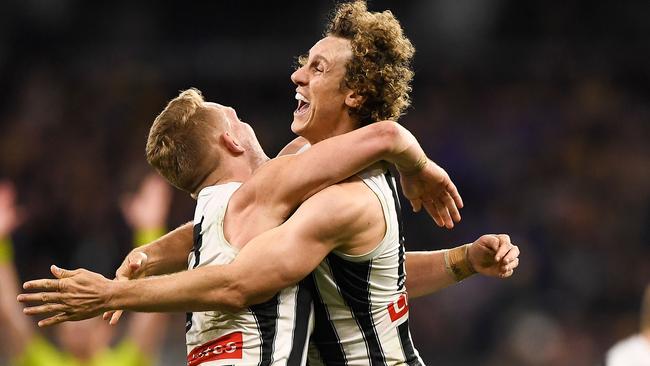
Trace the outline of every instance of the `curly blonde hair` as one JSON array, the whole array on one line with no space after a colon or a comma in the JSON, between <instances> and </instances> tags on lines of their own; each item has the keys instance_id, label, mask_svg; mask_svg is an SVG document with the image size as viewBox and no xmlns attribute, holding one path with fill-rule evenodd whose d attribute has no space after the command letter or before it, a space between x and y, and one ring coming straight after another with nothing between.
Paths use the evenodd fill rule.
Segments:
<instances>
[{"instance_id":1,"label":"curly blonde hair","mask_svg":"<svg viewBox=\"0 0 650 366\"><path fill-rule=\"evenodd\" d=\"M361 106L350 110L351 115L356 116L362 125L388 119L396 121L410 104L411 81L414 74L411 68L411 61L415 51L411 42L404 34L399 22L390 11L379 12L369 12L365 1L356 1L339 4L334 10L325 32L325 36L333 36L348 39L351 43L353 56L346 66L346 73L343 81L344 85L364 98Z\"/></svg>"},{"instance_id":2,"label":"curly blonde hair","mask_svg":"<svg viewBox=\"0 0 650 366\"><path fill-rule=\"evenodd\" d=\"M205 178L219 164L218 155L213 152L211 138L215 131L214 124L208 123L202 94L198 89L192 88L181 92L176 98L170 101L166 107L155 119L150 130L146 146L146 157L149 164L174 186L189 193L194 193Z\"/></svg>"}]
</instances>

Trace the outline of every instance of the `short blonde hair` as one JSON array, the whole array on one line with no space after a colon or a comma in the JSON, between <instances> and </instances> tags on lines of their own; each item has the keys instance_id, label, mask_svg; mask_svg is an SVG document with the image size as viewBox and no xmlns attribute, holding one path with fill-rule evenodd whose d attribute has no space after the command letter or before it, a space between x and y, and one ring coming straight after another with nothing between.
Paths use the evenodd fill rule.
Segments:
<instances>
[{"instance_id":1,"label":"short blonde hair","mask_svg":"<svg viewBox=\"0 0 650 366\"><path fill-rule=\"evenodd\" d=\"M181 92L178 96L170 101L166 107L155 119L150 130L146 146L146 156L148 163L154 167L159 173L173 185L182 190L194 194L202 182L217 166L219 161L218 155L214 150L214 142L215 124L208 121L205 108L203 105L205 101L200 90L193 88Z\"/></svg>"}]
</instances>

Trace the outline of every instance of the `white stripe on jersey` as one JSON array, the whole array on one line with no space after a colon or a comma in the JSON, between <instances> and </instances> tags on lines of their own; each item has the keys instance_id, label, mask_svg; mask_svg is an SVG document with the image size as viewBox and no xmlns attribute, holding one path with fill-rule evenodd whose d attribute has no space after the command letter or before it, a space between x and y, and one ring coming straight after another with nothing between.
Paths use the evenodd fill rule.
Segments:
<instances>
[{"instance_id":1,"label":"white stripe on jersey","mask_svg":"<svg viewBox=\"0 0 650 366\"><path fill-rule=\"evenodd\" d=\"M352 256L337 252L331 253L314 271L313 276L317 291L315 295L315 329L311 340L318 350L318 354L310 347L310 364L347 365L423 365L422 361L413 346L408 328L408 309L406 291L403 285L405 273L404 262L404 249L400 239L400 227L396 197L391 186L382 169L372 169L358 175L375 194L381 203L386 225L385 236L375 249L364 255Z\"/></svg>"},{"instance_id":2,"label":"white stripe on jersey","mask_svg":"<svg viewBox=\"0 0 650 366\"><path fill-rule=\"evenodd\" d=\"M239 312L216 311L196 312L191 315L191 325L186 335L188 358L188 362L192 365L210 366L215 365L279 365L297 366L305 364L307 339L309 332L309 316L302 312L311 312L311 300L304 297L310 295L308 290L299 291L299 286L293 286L283 290L267 303L256 305ZM242 183L228 183L204 188L199 192L194 219L195 227L194 249L188 259L189 268L226 264L233 261L239 251L224 238L223 223L229 200ZM292 352L294 346L299 348Z\"/></svg>"}]
</instances>

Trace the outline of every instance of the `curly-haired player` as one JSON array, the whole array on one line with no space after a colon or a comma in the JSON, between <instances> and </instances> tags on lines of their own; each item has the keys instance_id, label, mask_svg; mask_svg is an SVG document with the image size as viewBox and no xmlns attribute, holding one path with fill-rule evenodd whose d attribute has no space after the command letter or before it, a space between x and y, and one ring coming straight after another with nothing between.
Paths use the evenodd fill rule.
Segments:
<instances>
[{"instance_id":1,"label":"curly-haired player","mask_svg":"<svg viewBox=\"0 0 650 366\"><path fill-rule=\"evenodd\" d=\"M384 166L378 165L342 182L319 191L297 207L282 202L272 205L259 203L279 195L286 200L305 197L295 185L309 174L324 174L326 166L335 171L352 156L349 146L337 142L332 155L305 162L306 155L316 157L316 150L332 144L332 140L358 135L364 130L377 126L376 118L397 118L408 105L409 84L412 74L409 68L412 48L392 14L368 12L363 2L338 5L324 38L313 46L301 66L292 75L298 101L291 129L314 146L302 154L273 160L256 170L253 158L256 152L232 141L240 136L233 130L230 137L213 133L211 142L200 146L222 150L220 167L207 175L190 175L187 186L200 192L197 207L195 245L189 264L199 268L158 278L113 282L84 271L53 271L60 280L38 280L26 284L26 289L43 289L54 293L21 295L21 301L46 299L55 304L28 308L26 313L35 314L56 310L61 313L40 323L46 324L92 316L104 310L125 309L151 311L187 310L204 312L229 306L246 307L274 298L278 291L294 285L306 276L313 281L315 325L310 353L310 364L347 365L375 365L422 364L409 336L406 285L411 296L429 293L477 272L500 277L510 276L517 265L519 252L506 235L487 235L471 244L445 251L405 253L399 221L399 207L393 179L387 178ZM170 256L182 263L192 248L191 230L184 229L144 248L149 259L145 271L158 269ZM420 202L406 184L405 191L417 210L423 205L440 226L453 227L452 218L460 219L449 194ZM280 359L279 350L287 348L292 336L275 336L275 322L269 322L268 330L260 331L262 364L292 364ZM209 233L220 236L218 241L240 249L230 264L216 266L210 251ZM219 211L199 209L209 194L245 180L241 188L221 195L227 199ZM210 340L197 348L194 360L207 363L218 345ZM201 226L204 215L225 214L222 225ZM127 259L117 274L123 277L132 277ZM214 364L259 364L249 360L243 363L231 358ZM300 149L300 141L295 141L282 152L289 153ZM270 167L282 165L282 159L295 162L269 174ZM214 114L225 107L216 105L205 105ZM231 112L230 126L242 125ZM224 167L237 168L238 176L228 174ZM234 352L247 341L242 345L235 342L228 349ZM359 143L351 149L359 153L363 144ZM432 165L423 159L425 172ZM292 186L287 197L284 193L288 185Z\"/></svg>"}]
</instances>

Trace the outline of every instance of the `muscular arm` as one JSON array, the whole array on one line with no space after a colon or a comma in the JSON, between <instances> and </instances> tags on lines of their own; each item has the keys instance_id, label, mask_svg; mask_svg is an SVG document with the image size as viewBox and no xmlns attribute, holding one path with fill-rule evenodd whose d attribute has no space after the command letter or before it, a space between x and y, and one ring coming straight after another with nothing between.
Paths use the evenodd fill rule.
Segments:
<instances>
[{"instance_id":1,"label":"muscular arm","mask_svg":"<svg viewBox=\"0 0 650 366\"><path fill-rule=\"evenodd\" d=\"M240 188L242 197L254 197L244 203L259 212L264 209L265 215L276 218L280 222L285 218L303 201L320 190L352 175L379 160L387 160L395 164L404 171L418 170L427 157L411 133L396 123L388 121L375 123L357 130L325 140L313 146L303 154L280 157L260 168L253 177ZM145 273L150 275L171 273L183 269L192 246L192 228L190 224L186 224L153 243L135 250L147 254ZM299 145L301 140L290 143ZM123 265L128 265L128 257Z\"/></svg>"},{"instance_id":2,"label":"muscular arm","mask_svg":"<svg viewBox=\"0 0 650 366\"><path fill-rule=\"evenodd\" d=\"M343 243L354 243L367 225L364 209L367 203L362 200L351 200L338 185L323 190L304 203L291 218L282 225L266 232L251 240L241 251L232 263L224 266L208 266L164 276L157 276L129 281L110 281L97 274L84 270L67 271L53 268L53 273L59 279L31 281L25 284L25 289L41 289L47 291L43 293L21 294L19 300L25 302L46 300L47 304L28 308L26 314L58 313L54 316L38 323L42 326L54 324L64 321L86 319L108 310L122 309L138 311L203 311L221 309L238 309L264 301L282 289L299 281L311 272L329 252Z\"/></svg>"},{"instance_id":3,"label":"muscular arm","mask_svg":"<svg viewBox=\"0 0 650 366\"><path fill-rule=\"evenodd\" d=\"M109 306L113 308L124 308L139 311L203 311L218 308L238 309L267 300L280 290L299 281L313 271L328 253L334 249L342 242L349 242L352 236L359 232L362 225L360 211L363 206L351 204L338 185L326 189L306 201L285 223L254 238L244 247L231 264L220 266L208 266L167 276L114 284L113 295Z\"/></svg>"},{"instance_id":4,"label":"muscular arm","mask_svg":"<svg viewBox=\"0 0 650 366\"><path fill-rule=\"evenodd\" d=\"M395 164L401 171L418 171L427 163L426 156L417 141L409 131L394 122L381 121L347 133L324 140L314 145L302 154L283 156L270 161L258 170L242 188L245 194L255 198L255 209L269 209L274 217L286 217L302 202L315 193L353 175L378 161L385 160Z\"/></svg>"}]
</instances>

